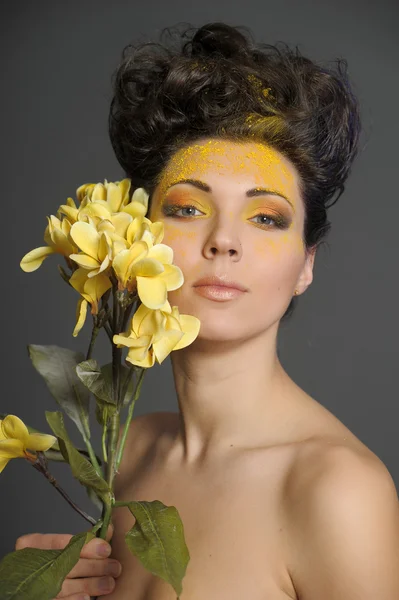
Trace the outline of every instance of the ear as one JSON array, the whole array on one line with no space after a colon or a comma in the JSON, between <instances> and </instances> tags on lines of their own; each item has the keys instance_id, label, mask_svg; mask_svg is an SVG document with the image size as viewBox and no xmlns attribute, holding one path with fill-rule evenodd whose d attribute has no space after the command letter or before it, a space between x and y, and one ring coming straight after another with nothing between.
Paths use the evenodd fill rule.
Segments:
<instances>
[{"instance_id":1,"label":"ear","mask_svg":"<svg viewBox=\"0 0 399 600\"><path fill-rule=\"evenodd\" d=\"M313 270L314 264L317 248L317 246L314 246L307 251L305 262L303 268L297 281L296 288L300 294L304 292L309 287L313 280Z\"/></svg>"}]
</instances>

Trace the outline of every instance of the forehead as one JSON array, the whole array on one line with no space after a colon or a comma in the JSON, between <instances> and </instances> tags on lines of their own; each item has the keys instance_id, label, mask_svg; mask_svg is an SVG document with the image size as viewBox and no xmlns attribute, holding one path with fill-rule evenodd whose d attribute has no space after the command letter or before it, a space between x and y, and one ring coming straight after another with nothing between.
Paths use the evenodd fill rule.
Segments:
<instances>
[{"instance_id":1,"label":"forehead","mask_svg":"<svg viewBox=\"0 0 399 600\"><path fill-rule=\"evenodd\" d=\"M299 175L293 164L280 153L271 147L264 144L253 142L238 142L216 139L209 139L194 143L177 151L170 160L161 174L158 187L160 194L164 193L169 186L181 179L188 178L194 178L202 179L216 189L218 180L222 180L224 187L228 181L235 185L242 183L244 187L248 184L280 186L280 190L293 198L299 196Z\"/></svg>"}]
</instances>

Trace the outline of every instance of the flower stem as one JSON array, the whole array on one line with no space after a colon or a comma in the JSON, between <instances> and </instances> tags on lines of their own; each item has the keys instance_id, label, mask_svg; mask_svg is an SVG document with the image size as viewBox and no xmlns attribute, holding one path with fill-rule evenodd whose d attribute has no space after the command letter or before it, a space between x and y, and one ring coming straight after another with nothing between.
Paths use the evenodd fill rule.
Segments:
<instances>
[{"instance_id":1,"label":"flower stem","mask_svg":"<svg viewBox=\"0 0 399 600\"><path fill-rule=\"evenodd\" d=\"M91 461L93 466L100 477L103 477L103 473L101 468L97 460L97 458L94 451L89 439L87 435L83 434L83 437L86 444Z\"/></svg>"},{"instance_id":2,"label":"flower stem","mask_svg":"<svg viewBox=\"0 0 399 600\"><path fill-rule=\"evenodd\" d=\"M112 345L113 341L113 335L112 330L108 322L107 321L104 325L104 328L106 332L111 343Z\"/></svg>"},{"instance_id":3,"label":"flower stem","mask_svg":"<svg viewBox=\"0 0 399 600\"><path fill-rule=\"evenodd\" d=\"M121 363L122 349L117 347L116 344L112 344L112 383L113 399L117 409L110 419L110 424L107 428L108 440L106 471L106 480L110 489L112 489L116 470L116 449L119 437L120 421L120 367ZM120 323L123 320L124 312L119 302L119 296L117 288L117 281L115 281L112 289L113 299L113 333L118 332ZM103 523L99 532L99 536L104 540L111 520L113 503L115 499L113 496L109 502L104 502L102 515Z\"/></svg>"},{"instance_id":4,"label":"flower stem","mask_svg":"<svg viewBox=\"0 0 399 600\"><path fill-rule=\"evenodd\" d=\"M72 507L76 511L84 518L93 525L96 525L97 521L92 517L86 513L76 505L62 487L58 483L52 474L48 470L43 460L39 457L39 462L31 462L32 466L44 475L53 486L64 498ZM40 453L37 454L40 455Z\"/></svg>"},{"instance_id":5,"label":"flower stem","mask_svg":"<svg viewBox=\"0 0 399 600\"><path fill-rule=\"evenodd\" d=\"M129 406L128 413L124 427L121 440L117 451L116 464L116 471L118 470L122 457L125 445L130 424L133 414L135 404L139 396L144 376L146 369L142 367L136 386L134 397Z\"/></svg>"},{"instance_id":6,"label":"flower stem","mask_svg":"<svg viewBox=\"0 0 399 600\"><path fill-rule=\"evenodd\" d=\"M103 425L102 442L102 448L104 460L105 464L106 463L108 462L107 455L106 441L107 435L107 428L105 424Z\"/></svg>"},{"instance_id":7,"label":"flower stem","mask_svg":"<svg viewBox=\"0 0 399 600\"><path fill-rule=\"evenodd\" d=\"M89 360L92 354L92 353L94 346L95 341L100 330L100 328L96 325L95 324L92 330L92 333L89 346L86 357L86 360Z\"/></svg>"}]
</instances>

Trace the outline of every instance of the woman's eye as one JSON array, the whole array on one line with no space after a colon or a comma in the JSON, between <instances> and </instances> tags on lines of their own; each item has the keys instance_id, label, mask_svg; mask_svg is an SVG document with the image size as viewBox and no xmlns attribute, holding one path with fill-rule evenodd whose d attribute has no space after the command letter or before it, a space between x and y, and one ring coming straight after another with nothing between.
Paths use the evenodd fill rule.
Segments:
<instances>
[{"instance_id":1,"label":"woman's eye","mask_svg":"<svg viewBox=\"0 0 399 600\"><path fill-rule=\"evenodd\" d=\"M198 216L193 213L193 211L195 211L202 212L200 211L196 207L189 205L185 206L177 205L169 205L163 207L163 211L166 216L178 216L187 217ZM184 210L191 210L191 213L189 214L178 215L177 213Z\"/></svg>"},{"instance_id":2,"label":"woman's eye","mask_svg":"<svg viewBox=\"0 0 399 600\"><path fill-rule=\"evenodd\" d=\"M261 218L262 220L258 222L259 224L260 225L264 225L269 226L272 225L265 220L272 221L274 225L278 225L278 218L274 219L268 215L262 213L258 215L257 215L254 217L251 218L256 219Z\"/></svg>"}]
</instances>

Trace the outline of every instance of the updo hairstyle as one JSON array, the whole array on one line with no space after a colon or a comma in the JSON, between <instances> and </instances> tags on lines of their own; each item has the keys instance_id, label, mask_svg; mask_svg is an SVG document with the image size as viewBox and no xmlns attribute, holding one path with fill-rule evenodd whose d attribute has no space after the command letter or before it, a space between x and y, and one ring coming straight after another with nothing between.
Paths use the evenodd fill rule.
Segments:
<instances>
[{"instance_id":1,"label":"updo hairstyle","mask_svg":"<svg viewBox=\"0 0 399 600\"><path fill-rule=\"evenodd\" d=\"M127 46L114 76L114 92L109 115L109 134L116 156L127 177L132 178L132 188L144 187L151 196L167 163L178 150L202 138L219 138L235 142L254 141L269 145L290 160L300 175L301 194L305 209L303 244L306 252L314 251L326 238L331 226L327 218L327 211L343 193L345 183L357 152L361 126L358 101L352 91L347 74L347 60L336 58L336 67L326 68L295 51L282 41L275 44L255 43L246 28L229 26L223 23L211 23L198 28L178 26L162 30L159 43L147 42ZM287 319L292 313L298 299L294 295L281 320Z\"/></svg>"}]
</instances>

